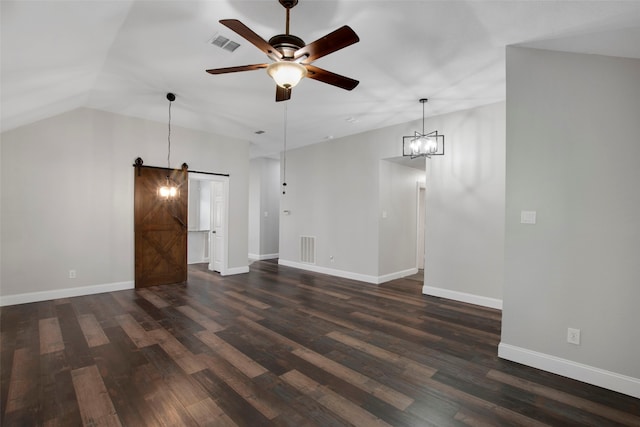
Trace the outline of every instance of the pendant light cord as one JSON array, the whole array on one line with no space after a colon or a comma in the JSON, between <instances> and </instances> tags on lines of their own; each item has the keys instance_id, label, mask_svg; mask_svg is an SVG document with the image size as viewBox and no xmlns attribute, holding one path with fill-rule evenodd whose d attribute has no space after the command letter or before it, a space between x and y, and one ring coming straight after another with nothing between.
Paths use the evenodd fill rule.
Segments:
<instances>
[{"instance_id":1,"label":"pendant light cord","mask_svg":"<svg viewBox=\"0 0 640 427\"><path fill-rule=\"evenodd\" d=\"M169 101L168 118L168 147L167 164L168 164L167 168L170 169L170 161L171 141L171 107L172 103L173 102Z\"/></svg>"},{"instance_id":2,"label":"pendant light cord","mask_svg":"<svg viewBox=\"0 0 640 427\"><path fill-rule=\"evenodd\" d=\"M422 134L424 137L425 131L425 105L426 101L421 101L422 105L422 126Z\"/></svg>"}]
</instances>

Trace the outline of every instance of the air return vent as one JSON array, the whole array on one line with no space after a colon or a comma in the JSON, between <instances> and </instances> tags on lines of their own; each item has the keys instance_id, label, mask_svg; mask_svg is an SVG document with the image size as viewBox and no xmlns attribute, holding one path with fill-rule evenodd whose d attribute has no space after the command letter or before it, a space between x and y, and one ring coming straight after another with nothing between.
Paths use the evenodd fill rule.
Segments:
<instances>
[{"instance_id":1,"label":"air return vent","mask_svg":"<svg viewBox=\"0 0 640 427\"><path fill-rule=\"evenodd\" d=\"M304 263L315 264L315 236L300 236L300 261Z\"/></svg>"},{"instance_id":2,"label":"air return vent","mask_svg":"<svg viewBox=\"0 0 640 427\"><path fill-rule=\"evenodd\" d=\"M220 48L226 50L230 52L234 52L240 45L240 44L225 37L220 35L215 35L211 40L211 44Z\"/></svg>"}]
</instances>

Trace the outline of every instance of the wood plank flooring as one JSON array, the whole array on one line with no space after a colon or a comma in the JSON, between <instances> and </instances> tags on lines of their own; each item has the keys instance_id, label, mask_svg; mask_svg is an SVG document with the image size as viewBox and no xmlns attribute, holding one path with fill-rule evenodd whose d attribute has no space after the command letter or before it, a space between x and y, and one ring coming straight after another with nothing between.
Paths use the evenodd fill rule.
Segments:
<instances>
[{"instance_id":1,"label":"wood plank flooring","mask_svg":"<svg viewBox=\"0 0 640 427\"><path fill-rule=\"evenodd\" d=\"M225 277L206 271L203 265L191 266L187 283L5 307L1 308L1 398L3 426L461 426L614 426L640 426L640 400L499 359L496 352L500 337L500 311L422 295L420 280L403 279L376 286L280 266L273 262L253 262L250 273Z\"/></svg>"}]
</instances>

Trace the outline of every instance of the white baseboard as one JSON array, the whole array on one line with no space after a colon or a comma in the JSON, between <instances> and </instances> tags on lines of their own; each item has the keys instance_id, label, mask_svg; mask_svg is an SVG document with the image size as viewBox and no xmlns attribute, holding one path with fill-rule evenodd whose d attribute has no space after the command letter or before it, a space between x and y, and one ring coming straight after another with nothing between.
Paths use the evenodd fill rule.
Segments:
<instances>
[{"instance_id":1,"label":"white baseboard","mask_svg":"<svg viewBox=\"0 0 640 427\"><path fill-rule=\"evenodd\" d=\"M393 280L402 278L408 276L412 275L417 274L419 270L416 268L412 268L405 270L396 272L380 276L378 276L378 284L384 283Z\"/></svg>"},{"instance_id":2,"label":"white baseboard","mask_svg":"<svg viewBox=\"0 0 640 427\"><path fill-rule=\"evenodd\" d=\"M385 282L417 273L418 269L414 268L381 276L377 276L367 275L341 270L318 266L314 264L309 264L280 259L278 264L286 266L333 276L345 278L364 282L374 284L380 284Z\"/></svg>"},{"instance_id":3,"label":"white baseboard","mask_svg":"<svg viewBox=\"0 0 640 427\"><path fill-rule=\"evenodd\" d=\"M504 359L519 363L556 374L628 395L636 398L640 398L640 379L624 375L550 355L503 343L500 343L498 349L498 356Z\"/></svg>"},{"instance_id":4,"label":"white baseboard","mask_svg":"<svg viewBox=\"0 0 640 427\"><path fill-rule=\"evenodd\" d=\"M134 289L134 281L121 282L81 287L60 289L48 291L43 291L4 296L0 296L0 306L5 306L65 298L89 295L130 289Z\"/></svg>"},{"instance_id":5,"label":"white baseboard","mask_svg":"<svg viewBox=\"0 0 640 427\"><path fill-rule=\"evenodd\" d=\"M248 273L249 271L249 266L243 266L241 267L227 268L225 272L224 273L220 272L221 276L225 276L232 275Z\"/></svg>"},{"instance_id":6,"label":"white baseboard","mask_svg":"<svg viewBox=\"0 0 640 427\"><path fill-rule=\"evenodd\" d=\"M249 259L259 261L259 260L276 259L279 257L279 253L269 254L261 254L263 255L253 254L249 253L248 256Z\"/></svg>"},{"instance_id":7,"label":"white baseboard","mask_svg":"<svg viewBox=\"0 0 640 427\"><path fill-rule=\"evenodd\" d=\"M456 291L424 285L423 288L423 294L445 298L481 306L502 310L502 300L494 298L487 297Z\"/></svg>"},{"instance_id":8,"label":"white baseboard","mask_svg":"<svg viewBox=\"0 0 640 427\"><path fill-rule=\"evenodd\" d=\"M134 289L135 285L134 281L126 281L107 284L60 289L27 293L12 295L0 295L0 306L6 306L65 298L89 295L130 289ZM249 266L229 268L224 275L229 275L249 273Z\"/></svg>"}]
</instances>

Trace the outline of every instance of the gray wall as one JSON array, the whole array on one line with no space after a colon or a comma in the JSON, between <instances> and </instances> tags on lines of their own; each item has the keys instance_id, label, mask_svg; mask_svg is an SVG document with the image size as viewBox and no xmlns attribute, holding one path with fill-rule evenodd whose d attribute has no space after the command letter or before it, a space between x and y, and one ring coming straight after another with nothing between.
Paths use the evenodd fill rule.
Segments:
<instances>
[{"instance_id":1,"label":"gray wall","mask_svg":"<svg viewBox=\"0 0 640 427\"><path fill-rule=\"evenodd\" d=\"M636 379L613 378L630 386L621 391L640 397L640 313L640 228L638 224L640 169L640 60L554 52L514 47L507 49L507 153L505 286L501 355L541 367L547 362L549 370L612 388L606 381L619 374ZM567 343L567 327L582 329L582 343L578 346ZM537 211L537 225L520 224L521 210ZM616 375L599 375L598 369L609 371Z\"/></svg>"},{"instance_id":2,"label":"gray wall","mask_svg":"<svg viewBox=\"0 0 640 427\"><path fill-rule=\"evenodd\" d=\"M140 155L147 165L166 166L167 146L167 126L163 124L87 109L80 109L3 133L2 138L1 296L39 292L54 292L61 289L127 283L132 284L134 276L133 193L134 159ZM187 162L191 170L230 173L229 220L229 269L247 267L248 158L248 142L172 127L172 168ZM69 269L77 270L77 279L68 279Z\"/></svg>"},{"instance_id":3,"label":"gray wall","mask_svg":"<svg viewBox=\"0 0 640 427\"><path fill-rule=\"evenodd\" d=\"M279 250L279 231L280 181L280 162L274 159L266 158L251 159L250 167L249 212L249 258L259 259L277 258Z\"/></svg>"},{"instance_id":4,"label":"gray wall","mask_svg":"<svg viewBox=\"0 0 640 427\"><path fill-rule=\"evenodd\" d=\"M428 130L438 130L445 135L445 155L427 160L426 205L425 293L493 307L500 308L502 303L504 264L505 119L505 103L500 103L430 118L426 125Z\"/></svg>"},{"instance_id":5,"label":"gray wall","mask_svg":"<svg viewBox=\"0 0 640 427\"><path fill-rule=\"evenodd\" d=\"M248 211L248 253L250 258L257 258L260 253L260 236L261 214L261 192L262 164L261 159L252 159L250 162L249 189Z\"/></svg>"},{"instance_id":6,"label":"gray wall","mask_svg":"<svg viewBox=\"0 0 640 427\"><path fill-rule=\"evenodd\" d=\"M293 150L287 153L287 193L282 200L282 209L292 213L281 217L280 258L286 262L298 262L299 235L311 235L317 238L317 267L328 273L374 282L416 267L415 248L416 181L425 179L425 172L406 175L405 167L390 164L381 160L402 155L402 137L422 128L420 120ZM446 135L447 154L427 161L428 173L426 184L427 202L427 226L425 284L424 292L491 306L500 306L502 297L504 244L504 182L505 106L504 102L469 110L426 119L426 131L437 130ZM388 218L382 219L382 210L387 210ZM400 200L408 206L399 207Z\"/></svg>"},{"instance_id":7,"label":"gray wall","mask_svg":"<svg viewBox=\"0 0 640 427\"><path fill-rule=\"evenodd\" d=\"M299 236L316 236L316 266L371 277L378 277L378 153L375 147L375 142L370 140L371 132L347 138L333 140L288 151L286 155L286 194L281 197L281 211L289 210L289 216L281 213L280 230L280 262L299 262Z\"/></svg>"}]
</instances>

